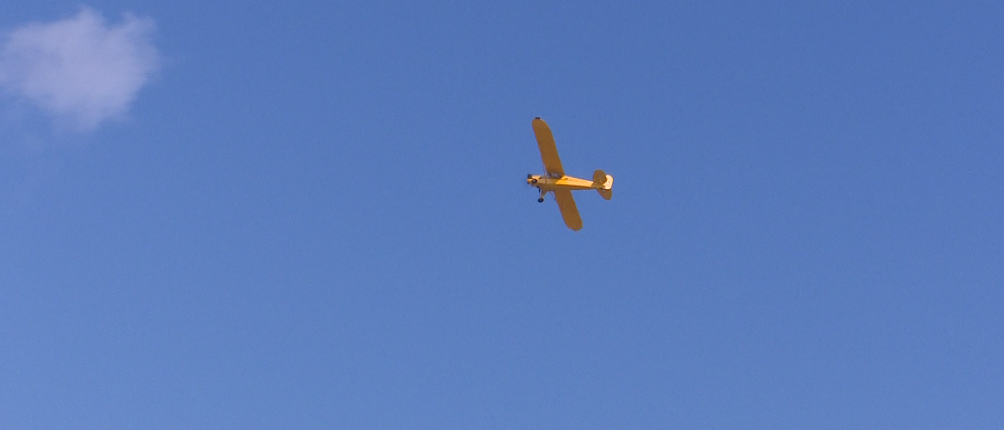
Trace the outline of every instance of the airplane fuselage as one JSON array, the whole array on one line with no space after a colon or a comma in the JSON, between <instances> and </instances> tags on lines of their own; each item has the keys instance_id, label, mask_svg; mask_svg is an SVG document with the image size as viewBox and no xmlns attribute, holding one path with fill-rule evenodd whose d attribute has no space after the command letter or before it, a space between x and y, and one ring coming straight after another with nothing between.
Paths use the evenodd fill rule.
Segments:
<instances>
[{"instance_id":1,"label":"airplane fuselage","mask_svg":"<svg viewBox=\"0 0 1004 430\"><path fill-rule=\"evenodd\" d=\"M603 184L598 184L590 180L567 176L555 177L551 177L540 175L529 175L527 179L527 183L539 189L543 192L552 191L559 189L578 190L599 189L603 188Z\"/></svg>"}]
</instances>

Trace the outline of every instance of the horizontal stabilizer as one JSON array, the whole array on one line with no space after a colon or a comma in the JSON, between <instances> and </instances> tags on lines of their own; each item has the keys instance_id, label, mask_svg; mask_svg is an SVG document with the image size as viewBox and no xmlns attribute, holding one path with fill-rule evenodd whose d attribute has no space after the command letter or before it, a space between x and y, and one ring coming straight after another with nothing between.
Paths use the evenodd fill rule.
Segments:
<instances>
[{"instance_id":1,"label":"horizontal stabilizer","mask_svg":"<svg viewBox=\"0 0 1004 430\"><path fill-rule=\"evenodd\" d=\"M593 177L593 182L595 186L598 186L598 188L607 189L611 189L613 182L613 176L605 174L604 170L595 170Z\"/></svg>"},{"instance_id":2,"label":"horizontal stabilizer","mask_svg":"<svg viewBox=\"0 0 1004 430\"><path fill-rule=\"evenodd\" d=\"M604 199L609 200L612 198L612 194L613 176L605 174L604 170L595 170L593 177L593 183L599 193Z\"/></svg>"},{"instance_id":3,"label":"horizontal stabilizer","mask_svg":"<svg viewBox=\"0 0 1004 430\"><path fill-rule=\"evenodd\" d=\"M606 180L606 176L607 176L603 170L596 170L593 175L593 180L594 184L599 185L603 184Z\"/></svg>"}]
</instances>

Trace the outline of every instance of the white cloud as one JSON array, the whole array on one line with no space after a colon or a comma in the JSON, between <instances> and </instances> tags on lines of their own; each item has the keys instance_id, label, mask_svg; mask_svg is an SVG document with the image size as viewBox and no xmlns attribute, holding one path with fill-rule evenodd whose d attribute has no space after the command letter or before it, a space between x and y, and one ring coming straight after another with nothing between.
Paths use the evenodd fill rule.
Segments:
<instances>
[{"instance_id":1,"label":"white cloud","mask_svg":"<svg viewBox=\"0 0 1004 430\"><path fill-rule=\"evenodd\" d=\"M118 25L108 25L100 14L85 7L76 16L61 21L27 24L7 34L0 47L0 88L35 105L60 120L69 120L72 125L82 131L92 130L106 120L121 117L126 113L140 90L159 66L159 57L149 38L155 27L152 20L126 14Z\"/></svg>"}]
</instances>

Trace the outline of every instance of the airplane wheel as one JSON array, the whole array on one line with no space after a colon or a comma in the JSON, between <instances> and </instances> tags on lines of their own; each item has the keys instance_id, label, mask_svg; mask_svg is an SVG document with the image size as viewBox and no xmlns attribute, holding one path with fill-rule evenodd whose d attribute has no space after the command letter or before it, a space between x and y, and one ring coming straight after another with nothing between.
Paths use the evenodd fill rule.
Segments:
<instances>
[{"instance_id":1,"label":"airplane wheel","mask_svg":"<svg viewBox=\"0 0 1004 430\"><path fill-rule=\"evenodd\" d=\"M542 198L538 198L537 202L538 201L540 203L541 203L545 200Z\"/></svg>"}]
</instances>

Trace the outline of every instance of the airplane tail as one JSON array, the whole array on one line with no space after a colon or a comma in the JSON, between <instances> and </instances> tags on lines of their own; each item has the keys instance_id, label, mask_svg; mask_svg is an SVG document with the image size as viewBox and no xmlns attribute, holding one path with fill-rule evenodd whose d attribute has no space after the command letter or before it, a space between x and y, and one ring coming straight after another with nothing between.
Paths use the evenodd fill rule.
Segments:
<instances>
[{"instance_id":1,"label":"airplane tail","mask_svg":"<svg viewBox=\"0 0 1004 430\"><path fill-rule=\"evenodd\" d=\"M597 190L604 199L609 200L612 198L612 194L613 176L607 174L602 170L595 170L593 177L594 186L597 186Z\"/></svg>"}]
</instances>

